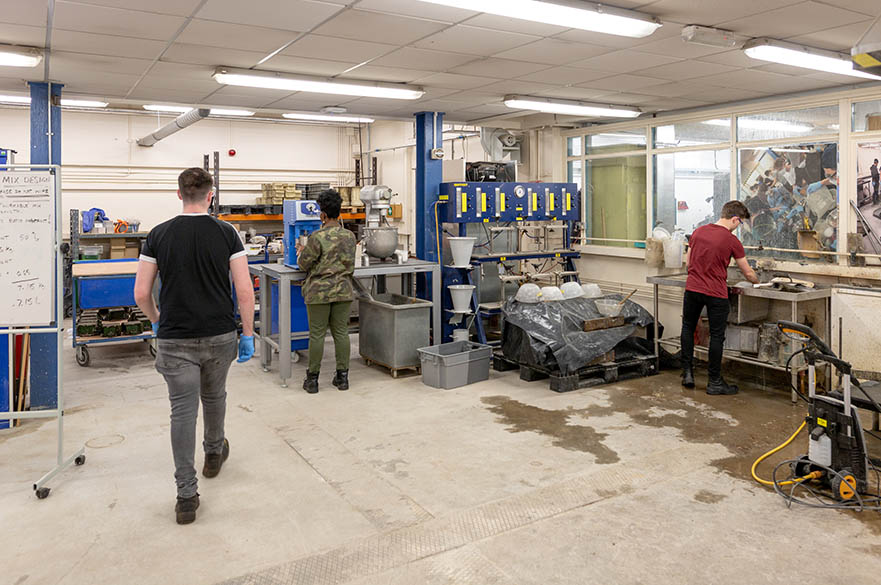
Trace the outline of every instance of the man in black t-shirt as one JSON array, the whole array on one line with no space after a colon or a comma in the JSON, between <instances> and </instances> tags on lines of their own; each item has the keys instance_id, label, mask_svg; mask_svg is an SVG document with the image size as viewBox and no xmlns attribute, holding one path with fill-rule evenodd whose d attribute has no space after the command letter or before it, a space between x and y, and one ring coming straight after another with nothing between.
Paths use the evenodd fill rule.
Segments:
<instances>
[{"instance_id":1,"label":"man in black t-shirt","mask_svg":"<svg viewBox=\"0 0 881 585\"><path fill-rule=\"evenodd\" d=\"M175 508L178 524L194 522L199 502L194 464L196 425L200 397L204 416L204 477L216 477L229 454L229 443L224 434L227 373L238 347L239 363L247 361L254 353L253 329L254 293L241 238L233 227L208 215L213 183L212 177L201 168L190 168L180 174L178 196L183 202L183 213L151 229L141 252L134 290L136 303L151 321L158 340L156 367L167 382L171 407L171 440L176 470L177 500ZM237 330L231 290L230 274L236 291L243 330L237 345ZM158 273L161 283L158 308L151 293Z\"/></svg>"}]
</instances>

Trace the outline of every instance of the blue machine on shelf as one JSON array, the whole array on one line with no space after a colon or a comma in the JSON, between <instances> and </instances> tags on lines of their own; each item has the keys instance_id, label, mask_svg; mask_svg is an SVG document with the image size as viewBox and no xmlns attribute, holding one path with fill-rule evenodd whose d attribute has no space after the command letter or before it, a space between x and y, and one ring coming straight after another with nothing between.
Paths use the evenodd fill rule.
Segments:
<instances>
[{"instance_id":1,"label":"blue machine on shelf","mask_svg":"<svg viewBox=\"0 0 881 585\"><path fill-rule=\"evenodd\" d=\"M311 234L321 228L320 210L317 202L312 200L286 200L283 205L285 265L298 269L296 247L297 239L302 236Z\"/></svg>"}]
</instances>

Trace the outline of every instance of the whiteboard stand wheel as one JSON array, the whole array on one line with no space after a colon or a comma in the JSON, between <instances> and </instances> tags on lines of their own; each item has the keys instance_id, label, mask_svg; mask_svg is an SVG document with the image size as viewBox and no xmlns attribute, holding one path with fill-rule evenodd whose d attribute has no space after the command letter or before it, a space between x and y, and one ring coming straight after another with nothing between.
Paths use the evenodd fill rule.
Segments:
<instances>
[{"instance_id":1,"label":"whiteboard stand wheel","mask_svg":"<svg viewBox=\"0 0 881 585\"><path fill-rule=\"evenodd\" d=\"M80 466L85 464L86 460L86 456L84 454L77 456L74 461L75 465Z\"/></svg>"},{"instance_id":2,"label":"whiteboard stand wheel","mask_svg":"<svg viewBox=\"0 0 881 585\"><path fill-rule=\"evenodd\" d=\"M88 367L90 364L90 354L89 350L87 346L78 346L76 350L76 361L79 366L84 367Z\"/></svg>"},{"instance_id":3,"label":"whiteboard stand wheel","mask_svg":"<svg viewBox=\"0 0 881 585\"><path fill-rule=\"evenodd\" d=\"M41 487L37 489L36 488L35 493L37 498L40 499L44 499L48 497L50 492L50 488L46 487Z\"/></svg>"}]
</instances>

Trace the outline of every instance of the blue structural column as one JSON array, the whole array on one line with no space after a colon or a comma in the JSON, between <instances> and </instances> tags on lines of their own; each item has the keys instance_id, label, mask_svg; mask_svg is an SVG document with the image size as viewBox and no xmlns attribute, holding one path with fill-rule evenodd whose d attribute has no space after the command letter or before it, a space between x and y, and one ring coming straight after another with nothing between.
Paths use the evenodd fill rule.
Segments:
<instances>
[{"instance_id":1,"label":"blue structural column","mask_svg":"<svg viewBox=\"0 0 881 585\"><path fill-rule=\"evenodd\" d=\"M30 109L31 134L30 164L61 164L61 109L58 105L61 96L62 84L30 83L31 102ZM31 335L30 390L30 403L32 409L50 409L57 407L57 392L59 381L57 377L57 340L55 333ZM63 220L56 216L55 222Z\"/></svg>"},{"instance_id":2,"label":"blue structural column","mask_svg":"<svg viewBox=\"0 0 881 585\"><path fill-rule=\"evenodd\" d=\"M439 189L443 174L443 161L432 159L431 152L433 148L443 148L443 112L418 112L416 116L416 255L419 259L437 262L439 251L436 244L437 232L435 221L435 203L438 199ZM430 274L417 280L417 297L428 298L431 288Z\"/></svg>"}]
</instances>

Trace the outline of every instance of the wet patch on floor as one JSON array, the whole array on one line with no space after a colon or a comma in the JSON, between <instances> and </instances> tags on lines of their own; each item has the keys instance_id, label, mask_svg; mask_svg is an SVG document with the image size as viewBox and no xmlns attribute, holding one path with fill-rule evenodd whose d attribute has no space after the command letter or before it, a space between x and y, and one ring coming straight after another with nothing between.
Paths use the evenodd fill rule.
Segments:
<instances>
[{"instance_id":1,"label":"wet patch on floor","mask_svg":"<svg viewBox=\"0 0 881 585\"><path fill-rule=\"evenodd\" d=\"M714 504L718 503L727 498L727 496L722 494L718 494L707 490L700 490L695 494L693 499L698 502L709 504Z\"/></svg>"},{"instance_id":2,"label":"wet patch on floor","mask_svg":"<svg viewBox=\"0 0 881 585\"><path fill-rule=\"evenodd\" d=\"M482 403L489 405L489 410L498 416L497 421L507 425L507 430L512 433L533 432L553 438L552 444L567 450L585 452L593 454L598 464L611 464L619 461L619 455L602 442L609 435L595 431L593 427L570 423L570 417L584 412L577 410L548 410L523 403L505 396L490 396L481 398Z\"/></svg>"}]
</instances>

